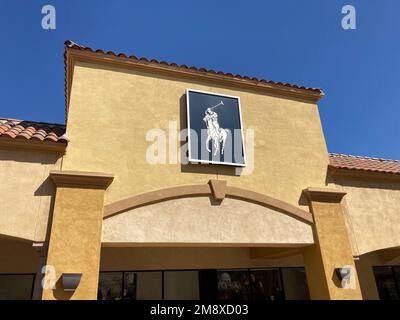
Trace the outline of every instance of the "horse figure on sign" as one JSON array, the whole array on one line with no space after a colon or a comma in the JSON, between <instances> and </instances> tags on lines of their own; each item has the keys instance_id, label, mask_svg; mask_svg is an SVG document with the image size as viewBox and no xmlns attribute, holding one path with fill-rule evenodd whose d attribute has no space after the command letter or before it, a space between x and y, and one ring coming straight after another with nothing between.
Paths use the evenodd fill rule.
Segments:
<instances>
[{"instance_id":1,"label":"horse figure on sign","mask_svg":"<svg viewBox=\"0 0 400 320\"><path fill-rule=\"evenodd\" d=\"M219 150L221 150L221 153L224 154L224 149L226 140L228 135L227 130L220 127L218 120L218 114L211 109L213 109L221 105L224 105L223 101L219 101L221 102L216 105L207 109L205 112L205 116L202 120L206 123L207 129L206 149L211 154L211 150L209 146L210 139L214 145L214 157ZM222 143L222 148L221 146Z\"/></svg>"}]
</instances>

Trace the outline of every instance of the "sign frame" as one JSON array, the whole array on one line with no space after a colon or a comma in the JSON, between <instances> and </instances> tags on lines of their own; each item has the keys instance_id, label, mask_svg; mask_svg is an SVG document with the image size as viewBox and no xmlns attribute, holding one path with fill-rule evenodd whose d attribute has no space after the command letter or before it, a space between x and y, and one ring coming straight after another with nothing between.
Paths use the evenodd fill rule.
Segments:
<instances>
[{"instance_id":1,"label":"sign frame","mask_svg":"<svg viewBox=\"0 0 400 320\"><path fill-rule=\"evenodd\" d=\"M190 163L212 164L233 166L236 167L246 167L247 163L246 159L246 155L243 124L242 117L240 96L235 96L213 92L204 91L200 90L187 88L186 91L186 114L187 120L188 138L188 159ZM238 163L218 161L197 159L193 159L191 153L191 140L190 112L189 93L191 92L198 93L229 98L237 100L238 104L239 118L241 134L243 154L243 163Z\"/></svg>"}]
</instances>

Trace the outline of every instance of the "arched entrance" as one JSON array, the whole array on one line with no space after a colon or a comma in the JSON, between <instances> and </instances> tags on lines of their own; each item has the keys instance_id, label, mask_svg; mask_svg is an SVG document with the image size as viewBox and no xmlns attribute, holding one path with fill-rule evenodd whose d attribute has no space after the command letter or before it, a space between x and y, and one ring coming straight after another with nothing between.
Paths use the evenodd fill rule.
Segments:
<instances>
[{"instance_id":1,"label":"arched entrance","mask_svg":"<svg viewBox=\"0 0 400 320\"><path fill-rule=\"evenodd\" d=\"M104 299L120 297L119 291L124 298L185 299L232 298L255 299L307 298L308 294L305 282L305 275L300 248L314 243L312 227L313 221L311 214L294 206L258 193L243 189L231 187L217 181L204 185L180 186L137 195L106 206L103 225L99 296Z\"/></svg>"}]
</instances>

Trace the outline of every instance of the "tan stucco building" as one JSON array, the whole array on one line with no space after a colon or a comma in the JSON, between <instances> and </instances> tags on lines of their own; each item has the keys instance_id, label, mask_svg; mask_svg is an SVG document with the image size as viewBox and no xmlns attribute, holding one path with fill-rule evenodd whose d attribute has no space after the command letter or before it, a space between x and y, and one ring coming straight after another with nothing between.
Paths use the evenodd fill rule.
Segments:
<instances>
[{"instance_id":1,"label":"tan stucco building","mask_svg":"<svg viewBox=\"0 0 400 320\"><path fill-rule=\"evenodd\" d=\"M90 49L67 41L65 47L66 125L4 119L0 119L0 299L284 299L399 299L400 290L400 161L341 155L328 153L316 104L324 93L320 90L201 69ZM241 168L215 164L186 163L185 139L180 132L187 126L186 89L240 97L247 165ZM156 142L153 129L164 142L166 156L149 162L149 152ZM78 279L79 283L72 284L67 281L70 275Z\"/></svg>"}]
</instances>

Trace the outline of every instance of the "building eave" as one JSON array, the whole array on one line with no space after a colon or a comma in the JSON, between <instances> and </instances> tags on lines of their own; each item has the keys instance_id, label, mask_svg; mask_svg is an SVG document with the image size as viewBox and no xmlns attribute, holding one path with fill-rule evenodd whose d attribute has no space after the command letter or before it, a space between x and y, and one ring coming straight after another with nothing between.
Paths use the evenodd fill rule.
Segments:
<instances>
[{"instance_id":1,"label":"building eave","mask_svg":"<svg viewBox=\"0 0 400 320\"><path fill-rule=\"evenodd\" d=\"M64 60L65 64L65 89L66 117L68 117L69 101L75 62L77 61L98 64L104 64L120 68L131 69L154 74L159 74L170 77L175 77L191 81L201 81L218 85L247 90L255 91L273 95L282 96L314 103L317 103L324 95L323 90L316 88L310 88L284 83L238 75L208 70L204 68L188 67L184 65L178 65L174 63L159 62L156 60L149 60L145 58L137 58L133 56L128 56L124 54L116 54L112 52L105 52L101 50L96 50L78 45L68 40L65 44Z\"/></svg>"}]
</instances>

